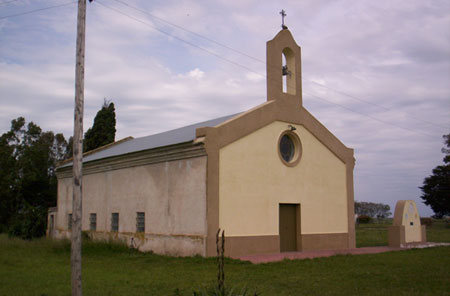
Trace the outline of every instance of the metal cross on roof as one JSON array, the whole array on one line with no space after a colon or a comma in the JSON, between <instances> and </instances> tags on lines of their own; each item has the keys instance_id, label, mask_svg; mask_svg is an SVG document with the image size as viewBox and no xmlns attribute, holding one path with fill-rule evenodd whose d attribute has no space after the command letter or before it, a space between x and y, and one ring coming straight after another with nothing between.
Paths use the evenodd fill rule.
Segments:
<instances>
[{"instance_id":1,"label":"metal cross on roof","mask_svg":"<svg viewBox=\"0 0 450 296\"><path fill-rule=\"evenodd\" d=\"M280 13L282 17L282 29L286 29L289 27L285 26L284 21L284 17L287 15L285 11L284 10L283 8L281 12L280 10Z\"/></svg>"}]
</instances>

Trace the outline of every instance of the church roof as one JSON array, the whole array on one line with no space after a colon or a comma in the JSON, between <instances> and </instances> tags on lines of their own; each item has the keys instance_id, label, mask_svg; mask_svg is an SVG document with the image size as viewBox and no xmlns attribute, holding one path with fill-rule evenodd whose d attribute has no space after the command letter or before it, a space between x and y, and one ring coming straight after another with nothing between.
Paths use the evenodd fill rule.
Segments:
<instances>
[{"instance_id":1,"label":"church roof","mask_svg":"<svg viewBox=\"0 0 450 296\"><path fill-rule=\"evenodd\" d=\"M196 129L202 127L214 127L234 117L240 113L229 115L202 122L197 123L168 131L143 137L135 138L112 145L111 146L83 157L83 163L116 156L162 147L193 141L196 137ZM61 165L60 168L71 166L72 162Z\"/></svg>"}]
</instances>

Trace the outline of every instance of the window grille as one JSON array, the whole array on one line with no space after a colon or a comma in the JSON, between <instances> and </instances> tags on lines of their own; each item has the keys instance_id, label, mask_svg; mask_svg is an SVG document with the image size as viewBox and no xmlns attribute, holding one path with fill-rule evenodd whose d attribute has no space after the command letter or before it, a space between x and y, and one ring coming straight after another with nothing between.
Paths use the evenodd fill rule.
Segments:
<instances>
[{"instance_id":1,"label":"window grille","mask_svg":"<svg viewBox=\"0 0 450 296\"><path fill-rule=\"evenodd\" d=\"M72 230L72 214L68 214L68 230Z\"/></svg>"},{"instance_id":2,"label":"window grille","mask_svg":"<svg viewBox=\"0 0 450 296\"><path fill-rule=\"evenodd\" d=\"M50 231L54 230L54 215L50 215L50 228L49 226Z\"/></svg>"},{"instance_id":3,"label":"window grille","mask_svg":"<svg viewBox=\"0 0 450 296\"><path fill-rule=\"evenodd\" d=\"M97 218L96 213L91 213L90 216L90 230L92 231L96 231L96 223L97 219L95 218Z\"/></svg>"},{"instance_id":4,"label":"window grille","mask_svg":"<svg viewBox=\"0 0 450 296\"><path fill-rule=\"evenodd\" d=\"M111 220L111 231L114 232L118 232L119 226L119 213L112 213Z\"/></svg>"},{"instance_id":5,"label":"window grille","mask_svg":"<svg viewBox=\"0 0 450 296\"><path fill-rule=\"evenodd\" d=\"M137 212L136 221L136 231L139 232L145 232L145 212Z\"/></svg>"}]
</instances>

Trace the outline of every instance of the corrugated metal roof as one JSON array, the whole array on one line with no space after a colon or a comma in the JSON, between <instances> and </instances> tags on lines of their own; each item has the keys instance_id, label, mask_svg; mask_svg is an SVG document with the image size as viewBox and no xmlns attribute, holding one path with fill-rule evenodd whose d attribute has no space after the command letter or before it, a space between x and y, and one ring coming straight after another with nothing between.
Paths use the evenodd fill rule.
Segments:
<instances>
[{"instance_id":1,"label":"corrugated metal roof","mask_svg":"<svg viewBox=\"0 0 450 296\"><path fill-rule=\"evenodd\" d=\"M83 163L92 161L136 152L182 143L193 141L196 137L196 129L202 127L214 127L241 113L236 114L230 115L198 123L183 127L160 133L143 137L133 139L123 142L87 156L83 157ZM63 167L71 166L72 162L60 166Z\"/></svg>"}]
</instances>

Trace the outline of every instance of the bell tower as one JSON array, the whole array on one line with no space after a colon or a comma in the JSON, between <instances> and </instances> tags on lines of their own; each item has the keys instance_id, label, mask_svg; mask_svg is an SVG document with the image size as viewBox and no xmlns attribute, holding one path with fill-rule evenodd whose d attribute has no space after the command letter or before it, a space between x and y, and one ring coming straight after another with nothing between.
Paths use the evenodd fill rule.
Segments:
<instances>
[{"instance_id":1,"label":"bell tower","mask_svg":"<svg viewBox=\"0 0 450 296\"><path fill-rule=\"evenodd\" d=\"M289 30L285 27L271 40L267 42L266 48L267 86L267 100L284 100L290 103L297 103L302 107L302 90L301 67L301 49L296 43Z\"/></svg>"}]
</instances>

